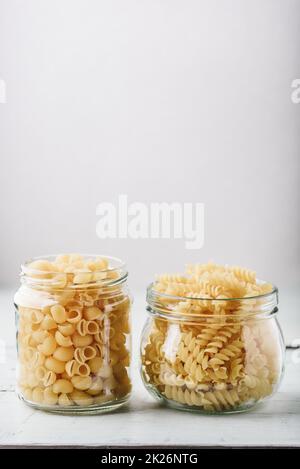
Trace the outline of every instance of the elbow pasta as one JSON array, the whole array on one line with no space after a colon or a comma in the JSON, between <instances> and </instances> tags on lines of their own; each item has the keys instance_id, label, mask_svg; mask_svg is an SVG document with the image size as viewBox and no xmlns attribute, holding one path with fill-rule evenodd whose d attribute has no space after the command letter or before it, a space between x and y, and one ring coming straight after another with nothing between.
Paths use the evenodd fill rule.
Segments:
<instances>
[{"instance_id":1,"label":"elbow pasta","mask_svg":"<svg viewBox=\"0 0 300 469\"><path fill-rule=\"evenodd\" d=\"M282 340L279 329L272 315L276 311L277 297L272 285L257 281L255 273L244 268L223 266L211 263L204 265L188 265L186 275L160 275L150 287L148 293L149 311L155 313L154 318L149 321L142 341L142 377L147 388L158 397L168 403L180 407L186 407L206 412L231 412L245 409L273 393L277 387L281 377L283 357ZM270 298L273 298L273 304L269 306ZM114 343L113 350L117 350Z\"/></svg>"},{"instance_id":2,"label":"elbow pasta","mask_svg":"<svg viewBox=\"0 0 300 469\"><path fill-rule=\"evenodd\" d=\"M131 391L131 384L129 376L130 352L130 335L129 318L131 302L120 272L110 267L108 259L102 258L91 259L78 255L61 255L52 260L37 260L27 266L30 272L25 271L25 280L15 298L15 302L18 316L18 358L19 362L18 383L19 396L30 404L56 411L62 410L67 412L77 408L81 411L88 407L96 411L106 406L125 402ZM32 295L32 304L27 303Z\"/></svg>"}]
</instances>

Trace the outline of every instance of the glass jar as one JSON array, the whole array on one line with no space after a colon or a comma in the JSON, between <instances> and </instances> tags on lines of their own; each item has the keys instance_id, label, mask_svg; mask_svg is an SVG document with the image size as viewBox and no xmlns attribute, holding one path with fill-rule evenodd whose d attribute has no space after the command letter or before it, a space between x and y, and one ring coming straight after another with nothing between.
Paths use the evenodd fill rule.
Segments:
<instances>
[{"instance_id":1,"label":"glass jar","mask_svg":"<svg viewBox=\"0 0 300 469\"><path fill-rule=\"evenodd\" d=\"M131 300L127 286L127 271L124 264L117 258L76 255L62 255L37 258L21 266L21 285L14 298L16 316L18 360L17 365L17 392L19 397L32 407L57 413L98 413L111 410L125 403L129 398L131 387L129 371L131 339L130 332L130 318Z\"/></svg>"},{"instance_id":2,"label":"glass jar","mask_svg":"<svg viewBox=\"0 0 300 469\"><path fill-rule=\"evenodd\" d=\"M154 290L152 283L147 290L147 310L150 315L143 330L141 348L141 373L144 384L150 393L169 406L179 409L209 413L229 413L245 411L273 394L277 389L283 374L285 350L281 331L277 319L278 292L275 286L269 294L246 298L217 299L180 297L161 293ZM221 313L225 309L227 314L215 314L218 309ZM204 304L205 314L198 314L199 310L203 311Z\"/></svg>"}]
</instances>

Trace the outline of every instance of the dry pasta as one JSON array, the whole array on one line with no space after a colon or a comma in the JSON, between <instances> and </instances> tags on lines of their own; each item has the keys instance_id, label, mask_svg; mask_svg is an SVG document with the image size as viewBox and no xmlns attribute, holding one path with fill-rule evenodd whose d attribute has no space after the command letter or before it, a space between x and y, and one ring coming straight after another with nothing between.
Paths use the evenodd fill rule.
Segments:
<instances>
[{"instance_id":1,"label":"dry pasta","mask_svg":"<svg viewBox=\"0 0 300 469\"><path fill-rule=\"evenodd\" d=\"M50 260L37 260L25 266L24 275L24 282L15 298L18 315L18 353L19 365L18 386L21 397L30 403L53 408L98 406L110 402L125 400L131 389L129 374L130 354L128 336L130 332L129 323L130 299L121 279L121 272L110 267L108 258L86 258L80 255L73 255L64 254ZM27 301L32 296L32 307Z\"/></svg>"},{"instance_id":2,"label":"dry pasta","mask_svg":"<svg viewBox=\"0 0 300 469\"><path fill-rule=\"evenodd\" d=\"M142 376L146 386L159 397L176 405L192 407L203 411L218 412L232 411L245 408L273 393L278 384L282 369L282 343L279 330L273 319L262 315L268 306L268 314L272 311L268 305L269 298L274 292L272 285L257 281L255 272L235 266L231 267L208 263L188 266L185 274L164 274L157 277L148 294L148 301L156 316L149 324L142 346Z\"/></svg>"}]
</instances>

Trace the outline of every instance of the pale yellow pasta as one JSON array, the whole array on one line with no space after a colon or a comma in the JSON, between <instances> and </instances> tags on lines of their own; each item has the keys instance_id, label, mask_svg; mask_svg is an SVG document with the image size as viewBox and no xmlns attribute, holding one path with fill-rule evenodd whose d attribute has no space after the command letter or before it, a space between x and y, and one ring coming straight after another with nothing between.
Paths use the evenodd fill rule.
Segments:
<instances>
[{"instance_id":1,"label":"pale yellow pasta","mask_svg":"<svg viewBox=\"0 0 300 469\"><path fill-rule=\"evenodd\" d=\"M94 262L93 260L94 266L93 270L99 271L106 270L109 268L108 260L106 258L102 258L98 257Z\"/></svg>"},{"instance_id":2,"label":"pale yellow pasta","mask_svg":"<svg viewBox=\"0 0 300 469\"><path fill-rule=\"evenodd\" d=\"M28 346L35 347L38 345L38 342L34 339L32 335L29 334L28 337L27 342Z\"/></svg>"},{"instance_id":3,"label":"pale yellow pasta","mask_svg":"<svg viewBox=\"0 0 300 469\"><path fill-rule=\"evenodd\" d=\"M74 299L75 293L74 291L70 290L63 290L60 292L55 294L54 296L55 300L59 302L61 305L66 307L66 306L70 304L70 302Z\"/></svg>"},{"instance_id":4,"label":"pale yellow pasta","mask_svg":"<svg viewBox=\"0 0 300 469\"><path fill-rule=\"evenodd\" d=\"M36 377L38 380L43 382L48 371L44 366L39 366L38 368L37 366L35 373Z\"/></svg>"},{"instance_id":5,"label":"pale yellow pasta","mask_svg":"<svg viewBox=\"0 0 300 469\"><path fill-rule=\"evenodd\" d=\"M73 386L71 382L69 380L65 379L58 379L53 385L52 389L55 394L63 393L66 394L71 393L73 390Z\"/></svg>"},{"instance_id":6,"label":"pale yellow pasta","mask_svg":"<svg viewBox=\"0 0 300 469\"><path fill-rule=\"evenodd\" d=\"M87 365L89 364L77 362L76 370L75 374L83 377L87 377L89 376L91 371L89 366Z\"/></svg>"},{"instance_id":7,"label":"pale yellow pasta","mask_svg":"<svg viewBox=\"0 0 300 469\"><path fill-rule=\"evenodd\" d=\"M98 356L102 357L103 355L103 350L105 346L102 344L100 344L96 342L97 343L93 343L93 348L94 348L96 352L96 356Z\"/></svg>"},{"instance_id":8,"label":"pale yellow pasta","mask_svg":"<svg viewBox=\"0 0 300 469\"><path fill-rule=\"evenodd\" d=\"M44 399L44 390L40 387L35 387L32 392L32 399L33 401L38 403L42 403Z\"/></svg>"},{"instance_id":9,"label":"pale yellow pasta","mask_svg":"<svg viewBox=\"0 0 300 469\"><path fill-rule=\"evenodd\" d=\"M92 279L93 278L91 273L82 271L84 272L80 272L75 275L74 276L74 280L73 280L75 284L85 284L89 283Z\"/></svg>"},{"instance_id":10,"label":"pale yellow pasta","mask_svg":"<svg viewBox=\"0 0 300 469\"><path fill-rule=\"evenodd\" d=\"M45 355L48 356L52 355L55 350L57 346L57 342L55 338L51 335L47 336L42 343L38 345L37 349Z\"/></svg>"},{"instance_id":11,"label":"pale yellow pasta","mask_svg":"<svg viewBox=\"0 0 300 469\"><path fill-rule=\"evenodd\" d=\"M142 351L142 373L144 381L161 397L185 405L212 412L229 411L249 406L272 393L280 375L280 360L279 356L280 338L274 339L271 346L265 346L272 333L273 323L267 318L252 319L262 306L267 305L266 300L259 295L273 294L272 285L257 281L255 272L235 266L231 267L210 263L205 265L189 265L185 274L163 275L157 277L152 287L153 301L160 305L156 308L164 313L154 319ZM117 331L118 323L113 323L115 334L110 330L111 349L117 353L120 359L123 350L122 335ZM115 365L112 352L109 359L119 383L123 382L121 360ZM273 367L274 355L277 366ZM127 358L125 354L124 364Z\"/></svg>"},{"instance_id":12,"label":"pale yellow pasta","mask_svg":"<svg viewBox=\"0 0 300 469\"><path fill-rule=\"evenodd\" d=\"M89 406L93 404L93 397L88 394L85 392L75 389L70 395L70 397L77 405L82 406Z\"/></svg>"},{"instance_id":13,"label":"pale yellow pasta","mask_svg":"<svg viewBox=\"0 0 300 469\"><path fill-rule=\"evenodd\" d=\"M61 406L72 406L73 404L72 400L70 398L67 394L62 393L61 395L60 393L58 400L58 404Z\"/></svg>"},{"instance_id":14,"label":"pale yellow pasta","mask_svg":"<svg viewBox=\"0 0 300 469\"><path fill-rule=\"evenodd\" d=\"M62 347L68 347L72 346L73 342L72 343L72 338L69 336L64 336L60 331L56 331L55 336L55 340L58 345Z\"/></svg>"},{"instance_id":15,"label":"pale yellow pasta","mask_svg":"<svg viewBox=\"0 0 300 469\"><path fill-rule=\"evenodd\" d=\"M99 332L93 335L93 339L94 339L96 343L101 344L103 344L104 340L103 335L101 332Z\"/></svg>"},{"instance_id":16,"label":"pale yellow pasta","mask_svg":"<svg viewBox=\"0 0 300 469\"><path fill-rule=\"evenodd\" d=\"M41 328L45 330L48 330L57 329L58 325L57 324L54 320L50 315L46 315L43 319L41 323Z\"/></svg>"},{"instance_id":17,"label":"pale yellow pasta","mask_svg":"<svg viewBox=\"0 0 300 469\"><path fill-rule=\"evenodd\" d=\"M91 359L87 363L92 373L97 373L101 368L103 363L103 359L100 357L95 357Z\"/></svg>"},{"instance_id":18,"label":"pale yellow pasta","mask_svg":"<svg viewBox=\"0 0 300 469\"><path fill-rule=\"evenodd\" d=\"M87 346L93 343L93 337L92 335L88 335L82 336L76 332L72 335L72 342L75 347L82 347Z\"/></svg>"},{"instance_id":19,"label":"pale yellow pasta","mask_svg":"<svg viewBox=\"0 0 300 469\"><path fill-rule=\"evenodd\" d=\"M72 324L76 324L80 321L82 317L81 308L79 307L72 307L72 309L66 311L66 316L67 322L71 323Z\"/></svg>"},{"instance_id":20,"label":"pale yellow pasta","mask_svg":"<svg viewBox=\"0 0 300 469\"><path fill-rule=\"evenodd\" d=\"M63 373L65 369L65 363L56 359L52 357L48 357L45 361L45 367L49 370L59 374L59 373Z\"/></svg>"},{"instance_id":21,"label":"pale yellow pasta","mask_svg":"<svg viewBox=\"0 0 300 469\"><path fill-rule=\"evenodd\" d=\"M114 335L114 336L110 341L111 349L114 350L122 350L126 341L126 336L121 332L119 332Z\"/></svg>"},{"instance_id":22,"label":"pale yellow pasta","mask_svg":"<svg viewBox=\"0 0 300 469\"><path fill-rule=\"evenodd\" d=\"M63 362L67 362L73 358L74 354L74 349L71 345L70 347L57 347L53 354L53 356L54 358Z\"/></svg>"},{"instance_id":23,"label":"pale yellow pasta","mask_svg":"<svg viewBox=\"0 0 300 469\"><path fill-rule=\"evenodd\" d=\"M57 403L58 397L57 399L57 394L53 391L53 387L50 386L50 387L45 388L44 393L44 397L43 402L48 405L54 405Z\"/></svg>"},{"instance_id":24,"label":"pale yellow pasta","mask_svg":"<svg viewBox=\"0 0 300 469\"><path fill-rule=\"evenodd\" d=\"M93 379L92 383L88 390L87 389L88 394L95 396L99 395L99 394L104 388L104 386L102 378L98 377L94 378L96 379Z\"/></svg>"},{"instance_id":25,"label":"pale yellow pasta","mask_svg":"<svg viewBox=\"0 0 300 469\"><path fill-rule=\"evenodd\" d=\"M112 373L112 369L111 366L106 364L105 366L104 363L98 373L98 375L102 378L106 378L110 377Z\"/></svg>"},{"instance_id":26,"label":"pale yellow pasta","mask_svg":"<svg viewBox=\"0 0 300 469\"><path fill-rule=\"evenodd\" d=\"M85 361L85 360L82 353L82 348L78 347L77 347L74 352L74 359L80 364L84 363Z\"/></svg>"},{"instance_id":27,"label":"pale yellow pasta","mask_svg":"<svg viewBox=\"0 0 300 469\"><path fill-rule=\"evenodd\" d=\"M84 319L89 320L93 320L101 318L101 317L103 314L101 310L98 307L92 306L90 307L85 308L83 313Z\"/></svg>"},{"instance_id":28,"label":"pale yellow pasta","mask_svg":"<svg viewBox=\"0 0 300 469\"><path fill-rule=\"evenodd\" d=\"M53 272L53 266L49 261L45 260L37 260L32 262L31 261L30 268L35 271L36 271L36 274L39 274L38 270L39 271Z\"/></svg>"},{"instance_id":29,"label":"pale yellow pasta","mask_svg":"<svg viewBox=\"0 0 300 469\"><path fill-rule=\"evenodd\" d=\"M19 344L26 348L27 347L34 347L34 343L33 345L31 339L32 338L32 334L28 333L30 334L25 333L25 331L24 330L24 335L23 337L19 337ZM36 339L35 342L36 343L37 343ZM44 332L46 331L41 331ZM21 352L20 353L21 355Z\"/></svg>"},{"instance_id":30,"label":"pale yellow pasta","mask_svg":"<svg viewBox=\"0 0 300 469\"><path fill-rule=\"evenodd\" d=\"M44 364L46 357L44 354L39 351L38 351L36 355L36 358L34 364L35 366L39 366Z\"/></svg>"},{"instance_id":31,"label":"pale yellow pasta","mask_svg":"<svg viewBox=\"0 0 300 469\"><path fill-rule=\"evenodd\" d=\"M115 390L118 384L114 376L112 375L110 376L104 380L104 386L105 388L111 390L109 391ZM118 375L119 381L122 384L123 379L125 383L126 380L125 375L123 376L125 377L119 376Z\"/></svg>"},{"instance_id":32,"label":"pale yellow pasta","mask_svg":"<svg viewBox=\"0 0 300 469\"><path fill-rule=\"evenodd\" d=\"M32 310L30 316L30 321L34 324L38 324L42 322L44 318L44 316L42 312L38 310Z\"/></svg>"},{"instance_id":33,"label":"pale yellow pasta","mask_svg":"<svg viewBox=\"0 0 300 469\"><path fill-rule=\"evenodd\" d=\"M67 317L66 312L64 306L58 304L56 305L55 305L50 308L51 314L54 320L57 324L62 324L66 321Z\"/></svg>"},{"instance_id":34,"label":"pale yellow pasta","mask_svg":"<svg viewBox=\"0 0 300 469\"><path fill-rule=\"evenodd\" d=\"M88 332L86 328L87 324L87 321L83 319L82 319L77 323L76 328L77 331L80 336L85 336Z\"/></svg>"},{"instance_id":35,"label":"pale yellow pasta","mask_svg":"<svg viewBox=\"0 0 300 469\"><path fill-rule=\"evenodd\" d=\"M119 357L118 353L113 350L111 350L110 353L109 362L111 366L112 366L116 365L119 361Z\"/></svg>"},{"instance_id":36,"label":"pale yellow pasta","mask_svg":"<svg viewBox=\"0 0 300 469\"><path fill-rule=\"evenodd\" d=\"M47 337L48 336L48 332L43 330L38 329L40 330L38 330L33 332L31 337L32 337L33 341L34 340L36 344L40 344L44 342L44 341Z\"/></svg>"},{"instance_id":37,"label":"pale yellow pasta","mask_svg":"<svg viewBox=\"0 0 300 469\"><path fill-rule=\"evenodd\" d=\"M92 383L92 378L89 376L73 376L71 379L71 381L75 389L81 390L84 391L90 388Z\"/></svg>"},{"instance_id":38,"label":"pale yellow pasta","mask_svg":"<svg viewBox=\"0 0 300 469\"><path fill-rule=\"evenodd\" d=\"M114 395L113 393L108 393L106 394L101 394L97 396L95 396L93 401L94 401L95 404L99 404L101 405L106 403L107 402L111 401L111 400Z\"/></svg>"},{"instance_id":39,"label":"pale yellow pasta","mask_svg":"<svg viewBox=\"0 0 300 469\"><path fill-rule=\"evenodd\" d=\"M76 372L78 367L78 363L75 359L68 361L65 366L66 373L67 373L69 377L72 377Z\"/></svg>"},{"instance_id":40,"label":"pale yellow pasta","mask_svg":"<svg viewBox=\"0 0 300 469\"><path fill-rule=\"evenodd\" d=\"M58 327L58 331L64 336L71 336L75 331L75 327L73 324L69 323L65 322L67 323L60 324Z\"/></svg>"},{"instance_id":41,"label":"pale yellow pasta","mask_svg":"<svg viewBox=\"0 0 300 469\"><path fill-rule=\"evenodd\" d=\"M32 401L32 389L28 388L25 388L21 391L23 391L23 394L26 400L27 399L28 401Z\"/></svg>"},{"instance_id":42,"label":"pale yellow pasta","mask_svg":"<svg viewBox=\"0 0 300 469\"><path fill-rule=\"evenodd\" d=\"M27 347L24 351L24 359L28 362L32 361L36 355L37 351L32 347Z\"/></svg>"},{"instance_id":43,"label":"pale yellow pasta","mask_svg":"<svg viewBox=\"0 0 300 469\"><path fill-rule=\"evenodd\" d=\"M82 357L84 358L84 362L85 361L92 359L96 356L96 351L94 347L90 346L85 346L87 347L83 347L82 352Z\"/></svg>"},{"instance_id":44,"label":"pale yellow pasta","mask_svg":"<svg viewBox=\"0 0 300 469\"><path fill-rule=\"evenodd\" d=\"M86 322L85 327L85 333L90 334L95 334L99 333L99 324L95 321L90 320Z\"/></svg>"},{"instance_id":45,"label":"pale yellow pasta","mask_svg":"<svg viewBox=\"0 0 300 469\"><path fill-rule=\"evenodd\" d=\"M39 324L35 324L28 322L26 323L25 323L24 327L24 331L26 334L30 334L37 330L38 330L39 326Z\"/></svg>"},{"instance_id":46,"label":"pale yellow pasta","mask_svg":"<svg viewBox=\"0 0 300 469\"><path fill-rule=\"evenodd\" d=\"M59 273L54 276L53 277L53 286L55 285L56 288L64 288L67 284L68 280L67 279L67 275L64 273Z\"/></svg>"},{"instance_id":47,"label":"pale yellow pasta","mask_svg":"<svg viewBox=\"0 0 300 469\"><path fill-rule=\"evenodd\" d=\"M45 387L51 386L56 380L56 373L53 371L47 371L43 379L43 383Z\"/></svg>"},{"instance_id":48,"label":"pale yellow pasta","mask_svg":"<svg viewBox=\"0 0 300 469\"><path fill-rule=\"evenodd\" d=\"M55 263L58 264L63 264L67 265L69 263L70 259L70 255L68 254L59 254L61 255L57 255L55 259Z\"/></svg>"},{"instance_id":49,"label":"pale yellow pasta","mask_svg":"<svg viewBox=\"0 0 300 469\"><path fill-rule=\"evenodd\" d=\"M40 383L39 379L36 377L35 373L27 373L26 380L26 384L31 388L33 388L39 385Z\"/></svg>"}]
</instances>

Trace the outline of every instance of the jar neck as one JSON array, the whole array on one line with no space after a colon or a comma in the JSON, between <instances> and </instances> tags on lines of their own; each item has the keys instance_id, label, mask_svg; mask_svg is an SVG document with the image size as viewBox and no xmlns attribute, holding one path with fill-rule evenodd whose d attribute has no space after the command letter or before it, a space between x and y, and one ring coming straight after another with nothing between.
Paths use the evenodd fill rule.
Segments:
<instances>
[{"instance_id":1,"label":"jar neck","mask_svg":"<svg viewBox=\"0 0 300 469\"><path fill-rule=\"evenodd\" d=\"M14 296L14 301L15 305L31 308L41 308L50 306L62 300L75 301L79 302L84 301L91 300L96 297L114 304L122 303L128 299L131 299L127 283L127 275L126 278L121 279L117 282L104 285L99 283L79 288L57 288L53 286L46 285L39 283L33 283L27 279L22 279L22 285L17 291Z\"/></svg>"},{"instance_id":2,"label":"jar neck","mask_svg":"<svg viewBox=\"0 0 300 469\"><path fill-rule=\"evenodd\" d=\"M111 290L120 288L126 283L128 275L126 264L117 258L107 256L85 255L84 254L72 255L54 255L38 257L25 262L21 267L21 272L20 276L22 285L38 290L53 291L66 290L71 291L90 290L102 288Z\"/></svg>"},{"instance_id":3,"label":"jar neck","mask_svg":"<svg viewBox=\"0 0 300 469\"><path fill-rule=\"evenodd\" d=\"M128 273L126 271L121 277L114 279L104 279L95 281L91 281L79 284L72 284L68 282L68 274L64 273L60 273L51 277L44 275L44 278L38 277L34 277L22 272L20 276L21 282L22 285L34 290L53 291L72 291L77 292L89 290L96 290L100 289L104 291L118 291L126 286L128 277Z\"/></svg>"},{"instance_id":4,"label":"jar neck","mask_svg":"<svg viewBox=\"0 0 300 469\"><path fill-rule=\"evenodd\" d=\"M193 298L174 296L155 291L154 284L150 284L147 290L147 310L151 315L162 319L186 322L200 323L207 322L214 323L242 322L252 319L260 319L272 317L278 313L278 289L274 286L272 291L267 294L244 298L228 298L224 299L204 298Z\"/></svg>"}]
</instances>

